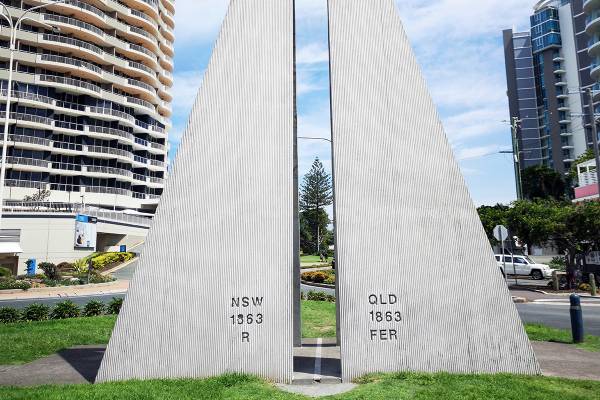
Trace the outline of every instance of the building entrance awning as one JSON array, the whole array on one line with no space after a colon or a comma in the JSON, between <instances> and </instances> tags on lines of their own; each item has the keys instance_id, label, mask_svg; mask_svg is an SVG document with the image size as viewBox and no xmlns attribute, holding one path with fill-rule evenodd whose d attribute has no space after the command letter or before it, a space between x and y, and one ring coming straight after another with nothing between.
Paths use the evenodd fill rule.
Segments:
<instances>
[{"instance_id":1,"label":"building entrance awning","mask_svg":"<svg viewBox=\"0 0 600 400\"><path fill-rule=\"evenodd\" d=\"M0 255L5 254L12 254L23 253L23 251L19 243L13 242L0 242Z\"/></svg>"}]
</instances>

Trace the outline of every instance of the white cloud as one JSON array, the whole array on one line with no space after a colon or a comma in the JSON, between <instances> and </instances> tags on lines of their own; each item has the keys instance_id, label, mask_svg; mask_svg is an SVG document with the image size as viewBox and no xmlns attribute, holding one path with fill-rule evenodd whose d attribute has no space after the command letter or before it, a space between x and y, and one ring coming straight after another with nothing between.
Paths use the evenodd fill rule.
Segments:
<instances>
[{"instance_id":1,"label":"white cloud","mask_svg":"<svg viewBox=\"0 0 600 400\"><path fill-rule=\"evenodd\" d=\"M174 85L172 89L173 101L173 111L176 116L186 116L190 112L202 82L204 71L199 70L197 71L191 71L177 72L174 76Z\"/></svg>"},{"instance_id":2,"label":"white cloud","mask_svg":"<svg viewBox=\"0 0 600 400\"><path fill-rule=\"evenodd\" d=\"M298 64L311 64L328 62L329 58L328 50L325 44L321 43L312 43L302 47L298 49L296 55L296 59Z\"/></svg>"}]
</instances>

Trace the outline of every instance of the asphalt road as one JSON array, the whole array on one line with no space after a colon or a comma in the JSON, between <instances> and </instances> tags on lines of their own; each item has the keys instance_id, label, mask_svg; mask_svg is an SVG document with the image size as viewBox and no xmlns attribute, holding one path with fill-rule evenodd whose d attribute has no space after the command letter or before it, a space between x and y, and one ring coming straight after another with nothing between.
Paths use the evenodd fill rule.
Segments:
<instances>
[{"instance_id":1,"label":"asphalt road","mask_svg":"<svg viewBox=\"0 0 600 400\"><path fill-rule=\"evenodd\" d=\"M570 329L570 314L568 300L557 304L553 303L530 303L516 304L518 310L522 320L528 323L537 323L556 328L565 329ZM600 336L600 301L597 301L593 304L582 304L585 333Z\"/></svg>"}]
</instances>

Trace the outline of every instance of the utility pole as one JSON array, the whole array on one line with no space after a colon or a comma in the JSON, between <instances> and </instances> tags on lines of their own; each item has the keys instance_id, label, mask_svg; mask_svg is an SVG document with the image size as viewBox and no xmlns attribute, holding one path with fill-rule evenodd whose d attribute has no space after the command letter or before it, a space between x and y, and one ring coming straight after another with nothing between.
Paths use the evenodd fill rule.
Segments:
<instances>
[{"instance_id":1,"label":"utility pole","mask_svg":"<svg viewBox=\"0 0 600 400\"><path fill-rule=\"evenodd\" d=\"M594 106L593 95L591 88L587 88L587 93L589 97L590 120L592 127L592 135L593 149L595 158L597 183L599 196L600 196L600 158L598 144L598 134L596 122Z\"/></svg>"},{"instance_id":2,"label":"utility pole","mask_svg":"<svg viewBox=\"0 0 600 400\"><path fill-rule=\"evenodd\" d=\"M514 159L515 169L515 177L517 189L517 196L518 200L523 200L523 191L522 184L521 171L520 152L518 138L517 133L518 135L519 124L523 121L517 117L513 117L511 124L512 138Z\"/></svg>"}]
</instances>

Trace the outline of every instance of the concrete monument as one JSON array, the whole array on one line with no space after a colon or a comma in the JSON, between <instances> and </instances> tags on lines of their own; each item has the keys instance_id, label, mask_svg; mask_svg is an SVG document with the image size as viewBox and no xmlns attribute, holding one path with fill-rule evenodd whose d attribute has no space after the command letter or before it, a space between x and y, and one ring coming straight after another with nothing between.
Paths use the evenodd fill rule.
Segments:
<instances>
[{"instance_id":1,"label":"concrete monument","mask_svg":"<svg viewBox=\"0 0 600 400\"><path fill-rule=\"evenodd\" d=\"M393 0L329 0L333 147L337 247L339 320L341 344L342 379L347 381L367 373L381 371L446 371L460 373L487 373L506 372L532 374L539 373L539 367L505 283L496 265L487 239L407 38Z\"/></svg>"},{"instance_id":2,"label":"concrete monument","mask_svg":"<svg viewBox=\"0 0 600 400\"><path fill-rule=\"evenodd\" d=\"M169 179L141 258L98 375L98 382L131 379L203 377L230 372L248 373L281 382L291 382L293 365L292 268L294 261L293 245L294 193L293 181L294 161L294 13L292 0L232 0Z\"/></svg>"}]
</instances>

